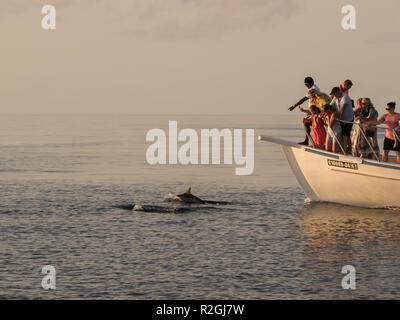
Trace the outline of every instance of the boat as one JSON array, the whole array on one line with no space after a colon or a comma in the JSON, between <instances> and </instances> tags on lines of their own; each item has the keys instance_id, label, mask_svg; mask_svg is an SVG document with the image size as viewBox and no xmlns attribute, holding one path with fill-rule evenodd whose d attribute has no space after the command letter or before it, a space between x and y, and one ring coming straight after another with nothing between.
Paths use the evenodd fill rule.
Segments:
<instances>
[{"instance_id":1,"label":"boat","mask_svg":"<svg viewBox=\"0 0 400 320\"><path fill-rule=\"evenodd\" d=\"M400 165L394 162L391 156L388 162L382 162L375 160L358 158L351 155L346 155L334 153L269 136L261 135L258 140L265 141L281 145L282 149L291 168L300 185L309 201L316 202L329 202L361 207L372 208L400 208Z\"/></svg>"}]
</instances>

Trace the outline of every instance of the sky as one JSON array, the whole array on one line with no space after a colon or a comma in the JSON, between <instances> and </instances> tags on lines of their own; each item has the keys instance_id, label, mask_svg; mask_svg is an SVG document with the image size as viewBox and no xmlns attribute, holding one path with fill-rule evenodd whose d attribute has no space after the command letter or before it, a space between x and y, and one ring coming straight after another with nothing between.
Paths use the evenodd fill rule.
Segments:
<instances>
[{"instance_id":1,"label":"sky","mask_svg":"<svg viewBox=\"0 0 400 320\"><path fill-rule=\"evenodd\" d=\"M0 113L7 114L85 113L150 114L235 114L239 113L288 114L287 108L306 94L303 78L311 75L323 91L329 93L332 87L349 78L353 81L352 98L369 97L381 112L386 102L400 101L399 76L400 24L400 2L396 0L369 1L363 0L158 0L8 0L0 2L0 34L1 40L0 71ZM45 30L41 29L42 7L46 4L53 4L57 11L57 30ZM341 26L342 6L352 4L356 8L357 30L344 30Z\"/></svg>"}]
</instances>

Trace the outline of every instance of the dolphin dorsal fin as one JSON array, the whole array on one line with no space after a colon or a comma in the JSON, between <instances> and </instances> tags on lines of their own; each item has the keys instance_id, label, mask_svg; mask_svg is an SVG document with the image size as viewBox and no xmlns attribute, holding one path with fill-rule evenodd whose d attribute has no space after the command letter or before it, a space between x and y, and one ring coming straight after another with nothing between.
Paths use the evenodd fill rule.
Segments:
<instances>
[{"instance_id":1,"label":"dolphin dorsal fin","mask_svg":"<svg viewBox=\"0 0 400 320\"><path fill-rule=\"evenodd\" d=\"M185 194L191 194L191 187L189 187L187 191L186 190Z\"/></svg>"}]
</instances>

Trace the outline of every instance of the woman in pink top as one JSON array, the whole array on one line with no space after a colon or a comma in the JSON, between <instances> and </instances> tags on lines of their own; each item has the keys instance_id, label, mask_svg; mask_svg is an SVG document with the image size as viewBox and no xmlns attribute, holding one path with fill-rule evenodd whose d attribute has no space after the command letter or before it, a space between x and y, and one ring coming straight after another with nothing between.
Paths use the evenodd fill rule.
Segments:
<instances>
[{"instance_id":1,"label":"woman in pink top","mask_svg":"<svg viewBox=\"0 0 400 320\"><path fill-rule=\"evenodd\" d=\"M400 164L400 145L397 140L394 131L399 125L400 117L400 113L396 113L395 110L396 102L391 102L387 104L386 109L388 113L384 115L379 119L378 124L385 123L387 128L384 143L384 148L382 158L383 161L386 162L388 161L388 155L390 150L396 151L397 161Z\"/></svg>"}]
</instances>

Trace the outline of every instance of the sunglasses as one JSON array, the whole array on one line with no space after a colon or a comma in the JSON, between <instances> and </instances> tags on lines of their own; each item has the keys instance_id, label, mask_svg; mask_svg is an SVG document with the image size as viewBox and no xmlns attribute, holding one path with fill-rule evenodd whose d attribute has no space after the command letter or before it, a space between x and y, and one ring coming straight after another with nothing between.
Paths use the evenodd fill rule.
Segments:
<instances>
[{"instance_id":1,"label":"sunglasses","mask_svg":"<svg viewBox=\"0 0 400 320\"><path fill-rule=\"evenodd\" d=\"M393 108L386 108L387 111L389 111Z\"/></svg>"}]
</instances>

